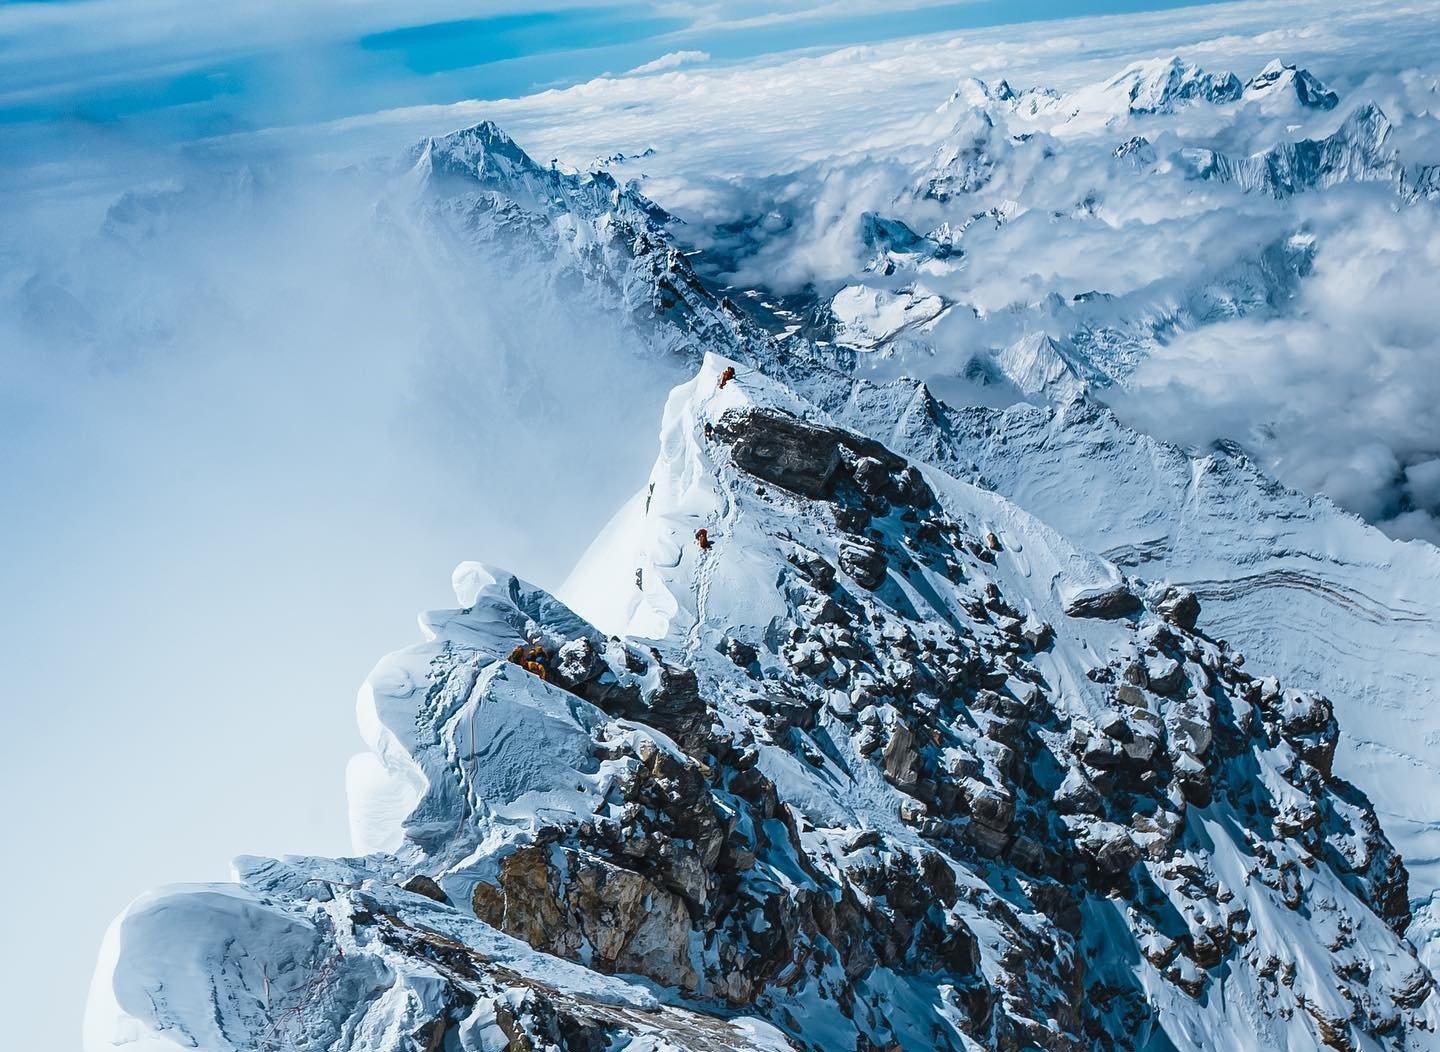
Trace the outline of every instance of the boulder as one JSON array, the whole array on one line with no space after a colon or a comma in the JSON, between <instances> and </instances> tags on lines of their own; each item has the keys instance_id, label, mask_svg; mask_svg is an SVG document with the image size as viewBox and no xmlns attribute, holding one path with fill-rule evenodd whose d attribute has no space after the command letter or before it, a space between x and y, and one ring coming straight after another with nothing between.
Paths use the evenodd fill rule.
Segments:
<instances>
[{"instance_id":1,"label":"boulder","mask_svg":"<svg viewBox=\"0 0 1440 1052\"><path fill-rule=\"evenodd\" d=\"M1194 629L1200 613L1200 604L1194 593L1187 589L1172 586L1166 592L1156 607L1157 611L1164 620L1187 631Z\"/></svg>"},{"instance_id":2,"label":"boulder","mask_svg":"<svg viewBox=\"0 0 1440 1052\"><path fill-rule=\"evenodd\" d=\"M864 495L874 498L884 498L890 486L890 473L885 464L876 457L860 457L853 467L853 476L857 486Z\"/></svg>"},{"instance_id":3,"label":"boulder","mask_svg":"<svg viewBox=\"0 0 1440 1052\"><path fill-rule=\"evenodd\" d=\"M1102 591L1081 594L1070 601L1065 608L1065 612L1072 617L1106 619L1111 619L1123 617L1142 608L1141 600L1128 586L1122 583Z\"/></svg>"},{"instance_id":4,"label":"boulder","mask_svg":"<svg viewBox=\"0 0 1440 1052\"><path fill-rule=\"evenodd\" d=\"M984 786L970 799L971 821L998 831L1007 830L1014 819L1015 807L1014 797L1009 793L993 786Z\"/></svg>"},{"instance_id":5,"label":"boulder","mask_svg":"<svg viewBox=\"0 0 1440 1052\"><path fill-rule=\"evenodd\" d=\"M726 413L717 424L716 431L729 445L734 463L743 470L787 490L812 498L822 498L840 462L844 433L832 428L807 423L795 416L772 409L751 408Z\"/></svg>"},{"instance_id":6,"label":"boulder","mask_svg":"<svg viewBox=\"0 0 1440 1052\"><path fill-rule=\"evenodd\" d=\"M1095 853L1095 859L1097 866L1102 873L1113 876L1126 872L1139 860L1140 852L1137 846L1125 831L1113 831L1102 837Z\"/></svg>"},{"instance_id":7,"label":"boulder","mask_svg":"<svg viewBox=\"0 0 1440 1052\"><path fill-rule=\"evenodd\" d=\"M558 683L566 687L575 688L601 675L605 666L597 648L588 638L583 637L564 644L556 653L552 671Z\"/></svg>"},{"instance_id":8,"label":"boulder","mask_svg":"<svg viewBox=\"0 0 1440 1052\"><path fill-rule=\"evenodd\" d=\"M867 541L851 539L843 542L840 547L840 564L842 569L863 588L870 590L877 588L885 580L887 563L884 553L875 545Z\"/></svg>"},{"instance_id":9,"label":"boulder","mask_svg":"<svg viewBox=\"0 0 1440 1052\"><path fill-rule=\"evenodd\" d=\"M1103 799L1097 788L1078 770L1072 768L1054 794L1055 809L1064 814L1086 814L1097 815L1103 812Z\"/></svg>"},{"instance_id":10,"label":"boulder","mask_svg":"<svg viewBox=\"0 0 1440 1052\"><path fill-rule=\"evenodd\" d=\"M758 651L754 646L733 637L726 637L723 644L723 652L734 663L743 669L758 660Z\"/></svg>"},{"instance_id":11,"label":"boulder","mask_svg":"<svg viewBox=\"0 0 1440 1052\"><path fill-rule=\"evenodd\" d=\"M1141 688L1130 683L1123 683L1116 686L1114 693L1115 700L1122 704L1141 709L1148 708L1148 699L1145 691Z\"/></svg>"},{"instance_id":12,"label":"boulder","mask_svg":"<svg viewBox=\"0 0 1440 1052\"><path fill-rule=\"evenodd\" d=\"M1205 756L1211 744L1213 732L1209 723L1202 719L1180 711L1169 718L1168 727L1170 738L1176 749L1189 753L1197 757Z\"/></svg>"},{"instance_id":13,"label":"boulder","mask_svg":"<svg viewBox=\"0 0 1440 1052\"><path fill-rule=\"evenodd\" d=\"M823 591L829 590L834 584L836 571L834 566L818 554L797 546L787 555L787 561L798 568L817 588Z\"/></svg>"},{"instance_id":14,"label":"boulder","mask_svg":"<svg viewBox=\"0 0 1440 1052\"><path fill-rule=\"evenodd\" d=\"M402 889L447 905L450 903L449 897L437 882L431 878L422 874L418 874L409 878L400 885Z\"/></svg>"},{"instance_id":15,"label":"boulder","mask_svg":"<svg viewBox=\"0 0 1440 1052\"><path fill-rule=\"evenodd\" d=\"M1150 689L1159 694L1168 696L1174 694L1184 682L1184 668L1173 658L1162 656L1152 656L1145 662L1146 676Z\"/></svg>"},{"instance_id":16,"label":"boulder","mask_svg":"<svg viewBox=\"0 0 1440 1052\"><path fill-rule=\"evenodd\" d=\"M915 747L915 738L909 728L903 724L897 724L891 732L882 757L882 765L887 778L900 789L913 787L918 780L918 754Z\"/></svg>"}]
</instances>

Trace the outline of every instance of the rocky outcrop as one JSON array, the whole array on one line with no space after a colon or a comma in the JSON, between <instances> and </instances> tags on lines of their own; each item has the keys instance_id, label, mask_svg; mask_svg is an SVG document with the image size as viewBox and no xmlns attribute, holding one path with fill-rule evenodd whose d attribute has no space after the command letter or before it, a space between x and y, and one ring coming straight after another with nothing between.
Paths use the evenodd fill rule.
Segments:
<instances>
[{"instance_id":1,"label":"rocky outcrop","mask_svg":"<svg viewBox=\"0 0 1440 1052\"><path fill-rule=\"evenodd\" d=\"M842 445L840 431L806 424L787 414L768 411L749 411L722 417L715 430L729 442L737 463L753 474L774 484L810 497L818 497L824 494L840 462Z\"/></svg>"},{"instance_id":2,"label":"rocky outcrop","mask_svg":"<svg viewBox=\"0 0 1440 1052\"><path fill-rule=\"evenodd\" d=\"M1065 606L1065 612L1072 617L1110 619L1122 617L1142 609L1142 601L1128 586L1122 583L1102 590L1093 590L1076 596Z\"/></svg>"}]
</instances>

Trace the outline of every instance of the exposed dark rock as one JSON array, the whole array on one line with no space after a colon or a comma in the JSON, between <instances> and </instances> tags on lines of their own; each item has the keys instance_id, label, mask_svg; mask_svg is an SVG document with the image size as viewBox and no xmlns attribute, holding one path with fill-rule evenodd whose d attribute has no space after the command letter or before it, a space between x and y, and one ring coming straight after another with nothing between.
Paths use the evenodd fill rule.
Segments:
<instances>
[{"instance_id":1,"label":"exposed dark rock","mask_svg":"<svg viewBox=\"0 0 1440 1052\"><path fill-rule=\"evenodd\" d=\"M727 657L739 667L746 668L758 660L758 653L755 647L751 645L733 637L727 637L724 643L724 651Z\"/></svg>"},{"instance_id":2,"label":"exposed dark rock","mask_svg":"<svg viewBox=\"0 0 1440 1052\"><path fill-rule=\"evenodd\" d=\"M883 462L873 457L866 456L858 459L853 467L853 476L857 486L864 495L874 498L885 498L890 487L890 471Z\"/></svg>"},{"instance_id":3,"label":"exposed dark rock","mask_svg":"<svg viewBox=\"0 0 1440 1052\"><path fill-rule=\"evenodd\" d=\"M892 730L883 755L882 764L887 777L900 788L914 787L918 778L917 768L918 758L915 746L915 739L908 727L901 723Z\"/></svg>"},{"instance_id":4,"label":"exposed dark rock","mask_svg":"<svg viewBox=\"0 0 1440 1052\"><path fill-rule=\"evenodd\" d=\"M972 821L996 830L1004 830L1009 828L1015 814L1015 803L1013 795L991 786L985 786L970 799L970 809Z\"/></svg>"},{"instance_id":5,"label":"exposed dark rock","mask_svg":"<svg viewBox=\"0 0 1440 1052\"><path fill-rule=\"evenodd\" d=\"M1083 595L1072 600L1065 608L1067 615L1074 617L1109 619L1123 617L1142 609L1141 599L1126 585L1120 584L1099 593Z\"/></svg>"},{"instance_id":6,"label":"exposed dark rock","mask_svg":"<svg viewBox=\"0 0 1440 1052\"><path fill-rule=\"evenodd\" d=\"M1184 669L1177 660L1166 657L1152 659L1146 663L1146 679L1149 689L1160 695L1174 695L1184 683Z\"/></svg>"},{"instance_id":7,"label":"exposed dark rock","mask_svg":"<svg viewBox=\"0 0 1440 1052\"><path fill-rule=\"evenodd\" d=\"M700 752L713 718L710 708L699 693L697 677L693 671L662 664L659 673L660 685L646 700L645 720L664 731L691 754Z\"/></svg>"},{"instance_id":8,"label":"exposed dark rock","mask_svg":"<svg viewBox=\"0 0 1440 1052\"><path fill-rule=\"evenodd\" d=\"M879 587L885 579L887 563L886 556L878 546L869 542L851 539L842 542L840 549L840 565L861 587L872 590Z\"/></svg>"},{"instance_id":9,"label":"exposed dark rock","mask_svg":"<svg viewBox=\"0 0 1440 1052\"><path fill-rule=\"evenodd\" d=\"M441 903L449 904L449 897L436 881L428 876L417 874L404 881L400 886L405 890L425 897Z\"/></svg>"},{"instance_id":10,"label":"exposed dark rock","mask_svg":"<svg viewBox=\"0 0 1440 1052\"><path fill-rule=\"evenodd\" d=\"M1158 604L1157 611L1167 622L1187 631L1194 630L1201 610L1199 602L1195 594L1187 589L1172 587L1165 594Z\"/></svg>"},{"instance_id":11,"label":"exposed dark rock","mask_svg":"<svg viewBox=\"0 0 1440 1052\"><path fill-rule=\"evenodd\" d=\"M788 414L766 409L746 409L725 414L716 426L716 431L730 446L735 463L742 469L780 487L812 498L821 497L840 463L841 433L834 429L810 424Z\"/></svg>"},{"instance_id":12,"label":"exposed dark rock","mask_svg":"<svg viewBox=\"0 0 1440 1052\"><path fill-rule=\"evenodd\" d=\"M1022 629L1022 637L1033 651L1043 651L1050 645L1054 637L1054 630L1049 624L1042 622L1027 622Z\"/></svg>"},{"instance_id":13,"label":"exposed dark rock","mask_svg":"<svg viewBox=\"0 0 1440 1052\"><path fill-rule=\"evenodd\" d=\"M789 553L788 560L799 569L819 590L828 591L834 584L836 572L835 567L820 555L797 547Z\"/></svg>"}]
</instances>

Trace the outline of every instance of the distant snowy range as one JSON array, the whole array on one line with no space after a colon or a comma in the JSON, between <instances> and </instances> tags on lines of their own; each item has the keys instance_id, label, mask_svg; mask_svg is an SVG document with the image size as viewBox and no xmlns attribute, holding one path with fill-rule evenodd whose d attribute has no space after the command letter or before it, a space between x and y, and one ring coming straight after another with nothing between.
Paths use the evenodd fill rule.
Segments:
<instances>
[{"instance_id":1,"label":"distant snowy range","mask_svg":"<svg viewBox=\"0 0 1440 1052\"><path fill-rule=\"evenodd\" d=\"M363 752L346 771L354 857L239 858L232 883L173 886L141 898L109 929L85 1013L86 1052L824 1050L1440 1048L1440 5L1247 3L996 29L722 65L678 61L517 99L420 108L214 139L131 185L53 181L36 161L31 246L1 256L0 339L50 363L25 384L86 399L107 420L106 378L143 369L186 392L229 387L251 407L322 405L333 444L372 469L366 508L422 507L499 551L455 552L454 608L423 613L420 639L380 661L359 692Z\"/></svg>"}]
</instances>

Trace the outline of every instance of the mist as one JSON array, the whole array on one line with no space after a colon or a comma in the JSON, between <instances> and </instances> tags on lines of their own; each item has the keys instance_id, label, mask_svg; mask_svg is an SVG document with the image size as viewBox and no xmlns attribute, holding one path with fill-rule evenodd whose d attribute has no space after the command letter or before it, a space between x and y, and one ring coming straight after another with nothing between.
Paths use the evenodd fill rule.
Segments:
<instances>
[{"instance_id":1,"label":"mist","mask_svg":"<svg viewBox=\"0 0 1440 1052\"><path fill-rule=\"evenodd\" d=\"M647 477L664 396L681 371L648 357L616 317L557 296L540 275L423 235L413 192L386 162L330 174L273 158L177 159L168 168L147 155L143 188L121 190L135 173L124 150L114 151L115 187L66 198L65 208L13 197L6 209L0 311L1 588L0 643L8 681L0 731L14 747L1 775L18 852L3 879L12 902L37 880L72 914L62 929L41 910L11 918L12 939L33 950L5 957L0 988L42 996L37 981L64 988L64 1018L76 1019L104 926L136 894L163 881L224 879L234 853L347 854L344 764L361 746L353 721L354 690L382 654L417 640L416 612L454 604L449 573L463 559L482 558L555 588L602 524Z\"/></svg>"}]
</instances>

